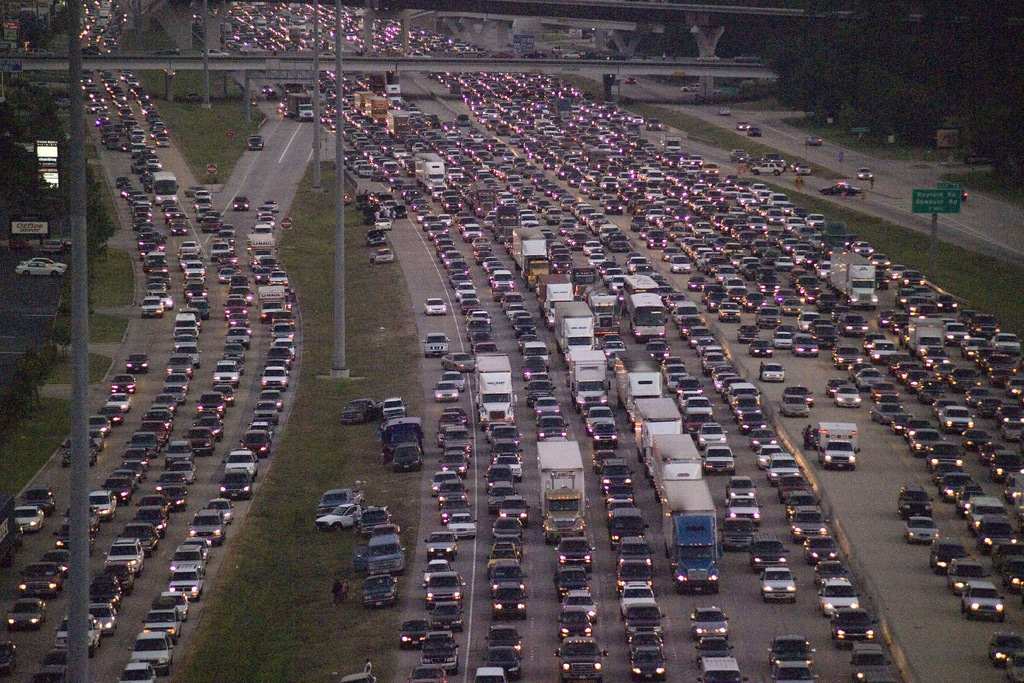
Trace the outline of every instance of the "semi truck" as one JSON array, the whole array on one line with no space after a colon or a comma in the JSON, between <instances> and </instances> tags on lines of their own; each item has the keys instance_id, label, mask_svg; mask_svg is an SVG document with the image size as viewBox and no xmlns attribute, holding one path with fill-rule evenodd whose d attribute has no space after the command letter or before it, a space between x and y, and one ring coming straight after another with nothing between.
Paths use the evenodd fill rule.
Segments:
<instances>
[{"instance_id":1,"label":"semi truck","mask_svg":"<svg viewBox=\"0 0 1024 683\"><path fill-rule=\"evenodd\" d=\"M706 480L689 480L663 481L664 492L661 498L663 526L666 554L670 561L673 581L677 593L719 593L719 588L717 516L715 506Z\"/></svg>"},{"instance_id":2,"label":"semi truck","mask_svg":"<svg viewBox=\"0 0 1024 683\"><path fill-rule=\"evenodd\" d=\"M595 335L620 334L621 330L621 303L617 295L613 293L604 293L593 290L587 294L587 302L591 309L594 320L594 329Z\"/></svg>"},{"instance_id":3,"label":"semi truck","mask_svg":"<svg viewBox=\"0 0 1024 683\"><path fill-rule=\"evenodd\" d=\"M654 434L649 460L645 463L655 491L656 499L660 501L665 496L664 482L670 481L703 479L703 460L692 439L688 434Z\"/></svg>"},{"instance_id":4,"label":"semi truck","mask_svg":"<svg viewBox=\"0 0 1024 683\"><path fill-rule=\"evenodd\" d=\"M528 290L536 289L538 277L550 274L550 263L547 253L547 242L545 236L539 229L527 228L517 226L512 231L511 253L516 270L520 272L526 283Z\"/></svg>"},{"instance_id":5,"label":"semi truck","mask_svg":"<svg viewBox=\"0 0 1024 683\"><path fill-rule=\"evenodd\" d=\"M540 502L545 544L556 544L565 536L579 536L585 534L585 488L583 462L579 444L575 441L545 441L537 443L541 487Z\"/></svg>"},{"instance_id":6,"label":"semi truck","mask_svg":"<svg viewBox=\"0 0 1024 683\"><path fill-rule=\"evenodd\" d=\"M476 405L478 410L480 429L484 430L493 423L514 423L514 397L512 383L512 371L508 356L503 354L482 354L477 357L476 379L477 389Z\"/></svg>"},{"instance_id":7,"label":"semi truck","mask_svg":"<svg viewBox=\"0 0 1024 683\"><path fill-rule=\"evenodd\" d=\"M878 297L875 290L876 284L876 267L864 257L852 252L843 252L832 255L829 277L829 281L834 290L843 297L843 303L847 304L852 308L875 309L878 304Z\"/></svg>"},{"instance_id":8,"label":"semi truck","mask_svg":"<svg viewBox=\"0 0 1024 683\"><path fill-rule=\"evenodd\" d=\"M650 458L654 436L661 434L682 434L683 430L682 416L679 411L676 400L668 397L658 397L656 398L639 398L634 401L634 418L633 423L636 442L638 462L644 463Z\"/></svg>"},{"instance_id":9,"label":"semi truck","mask_svg":"<svg viewBox=\"0 0 1024 683\"><path fill-rule=\"evenodd\" d=\"M581 301L555 302L554 309L554 330L559 350L567 356L573 349L594 349L594 327L592 314L588 305Z\"/></svg>"},{"instance_id":10,"label":"semi truck","mask_svg":"<svg viewBox=\"0 0 1024 683\"><path fill-rule=\"evenodd\" d=\"M414 170L416 182L430 193L432 197L439 197L446 188L446 171L444 161L439 155L432 153L422 153L416 155L414 161Z\"/></svg>"},{"instance_id":11,"label":"semi truck","mask_svg":"<svg viewBox=\"0 0 1024 683\"><path fill-rule=\"evenodd\" d=\"M385 97L375 96L364 98L363 114L373 122L378 125L385 125L387 120L387 115L389 108L389 102Z\"/></svg>"},{"instance_id":12,"label":"semi truck","mask_svg":"<svg viewBox=\"0 0 1024 683\"><path fill-rule=\"evenodd\" d=\"M617 399L618 405L626 410L631 424L635 421L635 407L634 403L637 399L662 397L662 375L658 366L647 353L639 351L627 351L619 354L615 363L615 376Z\"/></svg>"},{"instance_id":13,"label":"semi truck","mask_svg":"<svg viewBox=\"0 0 1024 683\"><path fill-rule=\"evenodd\" d=\"M571 350L567 357L568 367L568 379L570 391L577 411L582 412L591 406L608 404L607 362L603 351L592 349L576 348Z\"/></svg>"},{"instance_id":14,"label":"semi truck","mask_svg":"<svg viewBox=\"0 0 1024 683\"><path fill-rule=\"evenodd\" d=\"M573 286L568 276L563 274L551 274L538 277L537 293L539 306L549 329L554 329L554 305L558 302L570 302L574 300Z\"/></svg>"}]
</instances>

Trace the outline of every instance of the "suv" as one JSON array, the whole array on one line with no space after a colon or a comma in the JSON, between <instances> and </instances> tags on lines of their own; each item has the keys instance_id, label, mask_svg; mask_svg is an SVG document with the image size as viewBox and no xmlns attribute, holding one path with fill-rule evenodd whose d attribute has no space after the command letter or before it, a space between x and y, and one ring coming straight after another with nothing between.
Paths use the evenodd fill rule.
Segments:
<instances>
[{"instance_id":1,"label":"suv","mask_svg":"<svg viewBox=\"0 0 1024 683\"><path fill-rule=\"evenodd\" d=\"M889 663L883 646L879 643L867 642L853 643L851 658L851 674L854 680L876 681L880 683L894 683L898 680Z\"/></svg>"},{"instance_id":2,"label":"suv","mask_svg":"<svg viewBox=\"0 0 1024 683\"><path fill-rule=\"evenodd\" d=\"M569 637L562 641L557 651L557 655L560 660L560 681L589 680L601 683L603 679L601 659L607 655L607 651L601 651L595 639L586 637Z\"/></svg>"},{"instance_id":3,"label":"suv","mask_svg":"<svg viewBox=\"0 0 1024 683\"><path fill-rule=\"evenodd\" d=\"M785 556L787 552L781 540L772 535L765 535L757 534L751 541L749 549L749 563L751 568L759 571L761 567L775 565L784 565L788 562Z\"/></svg>"},{"instance_id":4,"label":"suv","mask_svg":"<svg viewBox=\"0 0 1024 683\"><path fill-rule=\"evenodd\" d=\"M1005 615L1003 598L993 583L982 580L973 580L965 585L961 593L961 599L960 612L969 620L980 618L991 618L1001 622L1005 621Z\"/></svg>"}]
</instances>

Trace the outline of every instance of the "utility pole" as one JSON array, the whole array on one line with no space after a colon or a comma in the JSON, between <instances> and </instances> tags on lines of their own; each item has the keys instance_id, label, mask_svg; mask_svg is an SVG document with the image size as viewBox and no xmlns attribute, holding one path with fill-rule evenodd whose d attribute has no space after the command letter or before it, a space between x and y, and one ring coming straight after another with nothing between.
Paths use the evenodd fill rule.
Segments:
<instances>
[{"instance_id":1,"label":"utility pole","mask_svg":"<svg viewBox=\"0 0 1024 683\"><path fill-rule=\"evenodd\" d=\"M343 46L341 21L343 14L342 0L336 0L335 35L336 99L335 176L335 248L334 297L334 353L331 376L336 378L347 379L350 375L346 359L345 252L344 180L345 176L344 149L344 98L342 50Z\"/></svg>"},{"instance_id":2,"label":"utility pole","mask_svg":"<svg viewBox=\"0 0 1024 683\"><path fill-rule=\"evenodd\" d=\"M88 435L88 268L87 254L85 130L81 40L82 13L81 3L73 2L68 5L69 14L68 47L69 70L68 81L70 102L69 121L69 183L72 248L70 275L72 279L71 294L71 358L72 376L69 535L68 675L70 683L86 683L90 681L88 650L88 588L90 581L88 510L88 460L90 446Z\"/></svg>"},{"instance_id":3,"label":"utility pole","mask_svg":"<svg viewBox=\"0 0 1024 683\"><path fill-rule=\"evenodd\" d=\"M313 23L313 65L312 88L313 114L314 123L312 148L313 156L313 167L312 190L318 194L323 192L321 177L321 152L320 148L321 142L320 127L321 97L319 72L320 40L320 4L318 0L314 4Z\"/></svg>"}]
</instances>

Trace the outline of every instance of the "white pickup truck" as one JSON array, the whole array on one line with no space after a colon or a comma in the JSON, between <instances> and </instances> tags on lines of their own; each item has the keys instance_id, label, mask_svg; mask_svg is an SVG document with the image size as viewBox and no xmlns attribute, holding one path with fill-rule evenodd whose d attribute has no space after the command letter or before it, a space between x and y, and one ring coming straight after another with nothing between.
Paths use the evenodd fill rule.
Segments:
<instances>
[{"instance_id":1,"label":"white pickup truck","mask_svg":"<svg viewBox=\"0 0 1024 683\"><path fill-rule=\"evenodd\" d=\"M424 357L430 358L433 357L440 357L449 352L449 339L445 333L428 333L423 341L423 347Z\"/></svg>"}]
</instances>

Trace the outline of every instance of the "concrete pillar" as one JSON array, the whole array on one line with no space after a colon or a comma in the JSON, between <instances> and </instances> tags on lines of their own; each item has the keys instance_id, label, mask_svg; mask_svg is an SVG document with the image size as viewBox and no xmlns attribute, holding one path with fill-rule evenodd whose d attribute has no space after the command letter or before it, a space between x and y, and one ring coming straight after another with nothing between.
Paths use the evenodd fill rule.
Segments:
<instances>
[{"instance_id":1,"label":"concrete pillar","mask_svg":"<svg viewBox=\"0 0 1024 683\"><path fill-rule=\"evenodd\" d=\"M618 52L628 57L633 57L639 41L639 35L635 32L631 32L628 36L621 31L614 29L609 29L606 33L608 39Z\"/></svg>"},{"instance_id":2,"label":"concrete pillar","mask_svg":"<svg viewBox=\"0 0 1024 683\"><path fill-rule=\"evenodd\" d=\"M713 61L715 57L715 51L718 42L724 32L724 27L711 25L709 16L704 13L688 13L686 17L687 22L690 26L690 32L697 44L699 60ZM699 80L698 101L712 102L714 98L714 76L701 76Z\"/></svg>"},{"instance_id":3,"label":"concrete pillar","mask_svg":"<svg viewBox=\"0 0 1024 683\"><path fill-rule=\"evenodd\" d=\"M401 30L403 54L407 56L411 54L410 39L409 28L410 30L410 22L413 10L409 9L406 9L401 12Z\"/></svg>"},{"instance_id":4,"label":"concrete pillar","mask_svg":"<svg viewBox=\"0 0 1024 683\"><path fill-rule=\"evenodd\" d=\"M373 54L375 51L373 38L374 36L374 24L377 16L377 12L371 5L372 0L367 0L363 17L363 32L364 50L365 54Z\"/></svg>"},{"instance_id":5,"label":"concrete pillar","mask_svg":"<svg viewBox=\"0 0 1024 683\"><path fill-rule=\"evenodd\" d=\"M612 87L616 82L616 74L604 74L602 79L604 91L604 101L612 101L613 97Z\"/></svg>"}]
</instances>

